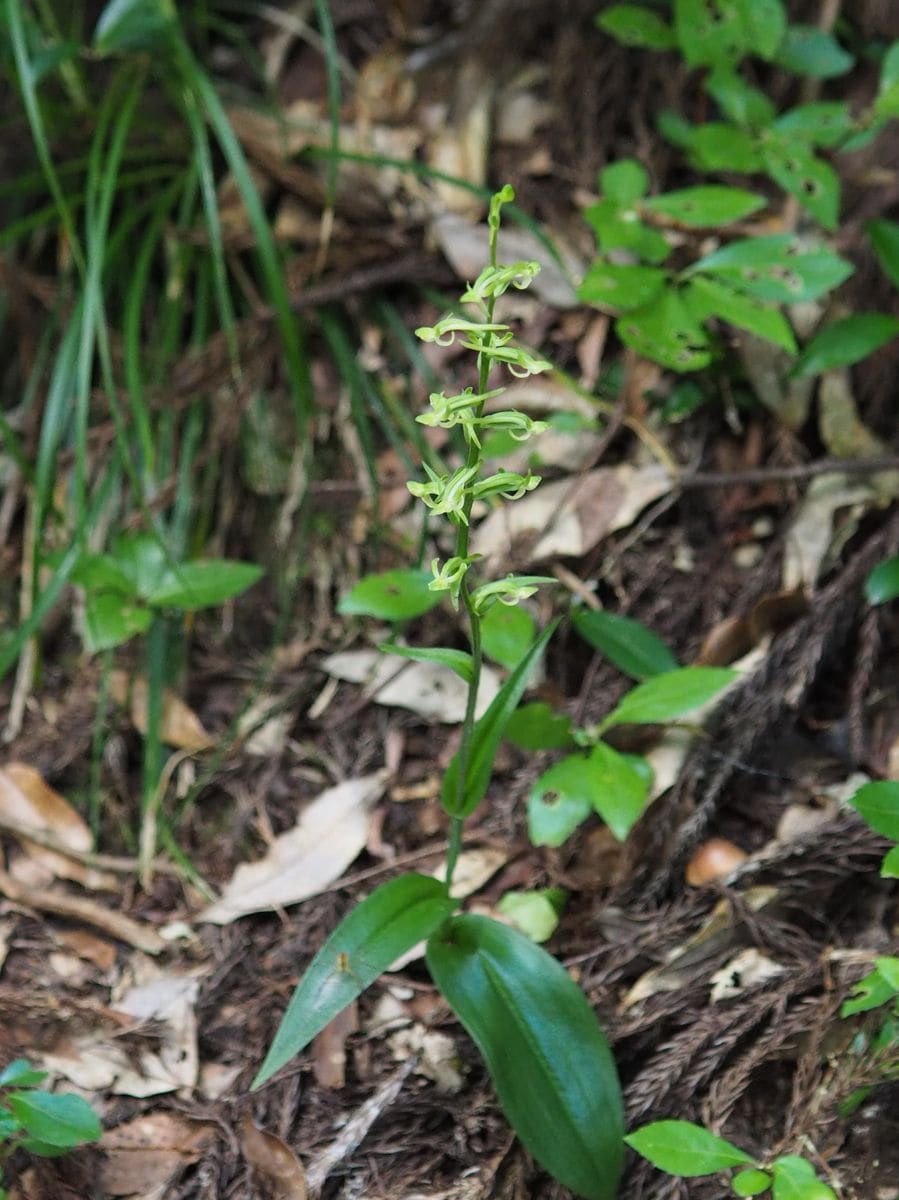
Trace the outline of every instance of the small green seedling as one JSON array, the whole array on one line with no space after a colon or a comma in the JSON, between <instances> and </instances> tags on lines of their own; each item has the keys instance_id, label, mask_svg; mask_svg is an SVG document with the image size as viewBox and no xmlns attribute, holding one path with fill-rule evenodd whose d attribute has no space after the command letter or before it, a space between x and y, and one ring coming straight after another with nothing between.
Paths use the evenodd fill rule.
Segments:
<instances>
[{"instance_id":1,"label":"small green seedling","mask_svg":"<svg viewBox=\"0 0 899 1200\"><path fill-rule=\"evenodd\" d=\"M671 1175L686 1178L709 1176L731 1170L730 1187L737 1197L751 1197L770 1194L773 1200L837 1200L837 1196L831 1187L819 1180L811 1163L797 1155L785 1155L760 1164L738 1147L694 1123L680 1120L664 1120L644 1126L625 1138L627 1144L659 1169Z\"/></svg>"},{"instance_id":2,"label":"small green seedling","mask_svg":"<svg viewBox=\"0 0 899 1200\"><path fill-rule=\"evenodd\" d=\"M391 651L413 659L441 663L456 671L469 687L459 749L444 777L440 799L450 822L450 846L445 880L407 873L380 886L346 916L315 956L295 992L253 1086L258 1087L298 1053L333 1017L414 944L427 938L426 960L433 979L482 1053L505 1112L524 1145L551 1174L586 1200L614 1200L623 1157L623 1112L617 1073L608 1044L584 995L559 963L525 934L485 917L459 914L451 890L465 822L486 797L499 744L557 622L536 633L532 622L491 621L490 613L529 598L541 584L555 581L528 575L476 582L477 558L468 545L473 504L516 499L540 484L537 475L485 468L484 440L499 429L523 441L544 427L521 412L497 409L494 402L505 390L489 386L495 367L522 378L549 369L550 363L515 343L512 329L497 319L497 303L509 288L526 288L540 268L535 262L498 263L497 241L502 205L514 197L508 186L492 198L489 214L489 263L460 299L470 316L451 313L416 334L424 341L447 345L457 340L477 357L477 385L456 394L433 393L421 423L461 432L465 455L460 465L424 464L424 477L407 485L433 515L445 517L454 533L453 553L442 563L435 558L429 579L414 573L406 604L405 576L400 572L364 580L344 602L343 610L400 622L426 610L426 595L447 597L467 618L469 650L388 646ZM475 718L485 645L510 667L508 677L482 717ZM549 927L558 895L542 896L541 932ZM525 899L526 921L534 922L533 902ZM521 898L509 902L522 914Z\"/></svg>"},{"instance_id":3,"label":"small green seedling","mask_svg":"<svg viewBox=\"0 0 899 1200\"><path fill-rule=\"evenodd\" d=\"M0 1071L0 1185L2 1181L2 1164L18 1148L43 1157L56 1157L82 1144L98 1141L103 1130L91 1106L78 1095L50 1093L35 1086L47 1079L47 1073L34 1070L26 1059L16 1059ZM8 1192L0 1186L0 1199L5 1200Z\"/></svg>"}]
</instances>

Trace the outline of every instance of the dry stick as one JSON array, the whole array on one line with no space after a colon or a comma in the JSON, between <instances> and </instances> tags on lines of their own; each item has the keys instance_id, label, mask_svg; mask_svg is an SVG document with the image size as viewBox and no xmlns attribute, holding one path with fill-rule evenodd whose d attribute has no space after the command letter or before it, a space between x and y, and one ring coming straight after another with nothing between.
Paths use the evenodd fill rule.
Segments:
<instances>
[{"instance_id":1,"label":"dry stick","mask_svg":"<svg viewBox=\"0 0 899 1200\"><path fill-rule=\"evenodd\" d=\"M899 469L899 456L882 456L878 457L843 460L839 459L824 459L794 466L756 468L730 472L694 472L680 476L676 480L675 486L683 490L710 487L722 487L773 482L802 482L827 473L866 474Z\"/></svg>"},{"instance_id":2,"label":"dry stick","mask_svg":"<svg viewBox=\"0 0 899 1200\"><path fill-rule=\"evenodd\" d=\"M137 870L138 862L136 858L115 856L76 849L64 843L49 830L29 827L0 814L0 831L33 843L45 849L53 851L86 866L119 874L132 874ZM157 859L153 864L153 870L159 873L187 879L186 874L178 866Z\"/></svg>"},{"instance_id":3,"label":"dry stick","mask_svg":"<svg viewBox=\"0 0 899 1200\"><path fill-rule=\"evenodd\" d=\"M169 945L152 927L103 906L89 899L27 886L14 879L4 871L0 869L0 892L13 902L35 910L45 912L91 925L123 942L152 955L160 954Z\"/></svg>"}]
</instances>

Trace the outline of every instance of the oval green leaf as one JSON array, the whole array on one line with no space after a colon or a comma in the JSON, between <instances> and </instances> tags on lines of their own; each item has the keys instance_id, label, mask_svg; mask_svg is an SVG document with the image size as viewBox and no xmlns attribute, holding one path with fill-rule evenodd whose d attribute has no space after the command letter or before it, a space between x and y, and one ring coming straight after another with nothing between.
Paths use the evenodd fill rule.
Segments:
<instances>
[{"instance_id":1,"label":"oval green leaf","mask_svg":"<svg viewBox=\"0 0 899 1200\"><path fill-rule=\"evenodd\" d=\"M602 723L603 728L625 723L638 724L651 724L664 722L701 707L736 678L738 673L730 669L711 667L687 667L650 678L630 691Z\"/></svg>"},{"instance_id":2,"label":"oval green leaf","mask_svg":"<svg viewBox=\"0 0 899 1200\"><path fill-rule=\"evenodd\" d=\"M531 614L523 606L498 603L492 606L482 618L481 629L483 651L492 660L509 669L514 668L534 641L536 624Z\"/></svg>"},{"instance_id":3,"label":"oval green leaf","mask_svg":"<svg viewBox=\"0 0 899 1200\"><path fill-rule=\"evenodd\" d=\"M834 231L838 224L841 191L839 177L829 163L817 158L805 144L792 139L771 141L763 146L762 151L766 170L773 180L789 193L827 230Z\"/></svg>"},{"instance_id":4,"label":"oval green leaf","mask_svg":"<svg viewBox=\"0 0 899 1200\"><path fill-rule=\"evenodd\" d=\"M772 1180L770 1175L763 1171L756 1168L749 1168L734 1175L731 1181L731 1188L738 1197L751 1197L762 1194L770 1188Z\"/></svg>"},{"instance_id":5,"label":"oval green leaf","mask_svg":"<svg viewBox=\"0 0 899 1200\"><path fill-rule=\"evenodd\" d=\"M205 559L184 563L166 571L161 581L146 594L147 603L155 607L171 607L189 611L220 605L251 587L264 573L263 568L255 564L219 559Z\"/></svg>"},{"instance_id":6,"label":"oval green leaf","mask_svg":"<svg viewBox=\"0 0 899 1200\"><path fill-rule=\"evenodd\" d=\"M899 596L899 556L895 556L880 563L871 571L866 580L864 590L867 601L872 605L878 605L889 601Z\"/></svg>"},{"instance_id":7,"label":"oval green leaf","mask_svg":"<svg viewBox=\"0 0 899 1200\"><path fill-rule=\"evenodd\" d=\"M699 323L694 320L675 289L666 288L648 304L621 317L616 322L616 331L623 342L643 356L679 372L698 370L708 365L712 357L710 339Z\"/></svg>"},{"instance_id":8,"label":"oval green leaf","mask_svg":"<svg viewBox=\"0 0 899 1200\"><path fill-rule=\"evenodd\" d=\"M730 64L738 60L750 47L742 17L737 5L731 3L710 5L707 0L674 0L674 25L678 42L689 66Z\"/></svg>"},{"instance_id":9,"label":"oval green leaf","mask_svg":"<svg viewBox=\"0 0 899 1200\"><path fill-rule=\"evenodd\" d=\"M652 777L641 772L629 758L600 740L587 758L593 807L609 827L617 840L624 842L633 826L643 813Z\"/></svg>"},{"instance_id":10,"label":"oval green leaf","mask_svg":"<svg viewBox=\"0 0 899 1200\"><path fill-rule=\"evenodd\" d=\"M833 35L814 26L795 24L788 27L776 55L777 64L787 70L798 74L821 79L835 77L846 73L851 69L855 61L852 55L845 51Z\"/></svg>"},{"instance_id":11,"label":"oval green leaf","mask_svg":"<svg viewBox=\"0 0 899 1200\"><path fill-rule=\"evenodd\" d=\"M819 331L803 350L790 373L795 376L811 376L832 369L851 365L860 361L894 338L899 332L899 319L880 313L853 314L832 323Z\"/></svg>"},{"instance_id":12,"label":"oval green leaf","mask_svg":"<svg viewBox=\"0 0 899 1200\"><path fill-rule=\"evenodd\" d=\"M730 1167L753 1163L751 1157L734 1145L691 1122L676 1120L665 1120L646 1125L626 1137L624 1141L659 1169L676 1176L688 1178L710 1175Z\"/></svg>"},{"instance_id":13,"label":"oval green leaf","mask_svg":"<svg viewBox=\"0 0 899 1200\"><path fill-rule=\"evenodd\" d=\"M899 289L899 224L887 219L877 219L867 223L865 227L880 265L895 286Z\"/></svg>"},{"instance_id":14,"label":"oval green leaf","mask_svg":"<svg viewBox=\"0 0 899 1200\"><path fill-rule=\"evenodd\" d=\"M643 201L643 208L649 211L663 214L685 225L700 227L727 224L752 214L765 206L766 201L763 196L740 189L717 185L701 185L662 194Z\"/></svg>"},{"instance_id":15,"label":"oval green leaf","mask_svg":"<svg viewBox=\"0 0 899 1200\"><path fill-rule=\"evenodd\" d=\"M47 1078L47 1072L35 1070L27 1059L20 1059L11 1060L0 1072L0 1087L29 1087L40 1083Z\"/></svg>"},{"instance_id":16,"label":"oval green leaf","mask_svg":"<svg viewBox=\"0 0 899 1200\"><path fill-rule=\"evenodd\" d=\"M719 274L740 289L763 300L790 303L816 299L836 287L852 274L853 268L850 263L823 247L799 252L794 239L788 235L771 235L735 242L694 263L684 274L691 275L701 272Z\"/></svg>"},{"instance_id":17,"label":"oval green leaf","mask_svg":"<svg viewBox=\"0 0 899 1200\"><path fill-rule=\"evenodd\" d=\"M835 1192L827 1185L818 1179L812 1166L806 1159L793 1155L777 1158L770 1166L773 1179L772 1200L837 1200Z\"/></svg>"},{"instance_id":18,"label":"oval green leaf","mask_svg":"<svg viewBox=\"0 0 899 1200\"><path fill-rule=\"evenodd\" d=\"M654 12L642 6L626 4L612 6L597 16L596 21L597 25L624 46L656 50L667 50L675 47L676 43L673 30Z\"/></svg>"},{"instance_id":19,"label":"oval green leaf","mask_svg":"<svg viewBox=\"0 0 899 1200\"><path fill-rule=\"evenodd\" d=\"M899 958L892 956L880 957L875 959L875 966L880 975L895 992L899 995Z\"/></svg>"},{"instance_id":20,"label":"oval green leaf","mask_svg":"<svg viewBox=\"0 0 899 1200\"><path fill-rule=\"evenodd\" d=\"M550 623L533 643L506 680L486 711L475 724L468 753L464 777L461 777L462 765L459 752L453 757L444 776L442 788L442 803L446 812L453 816L465 817L471 814L483 798L488 787L495 757L508 721L518 706L529 679L559 622L557 620Z\"/></svg>"},{"instance_id":21,"label":"oval green leaf","mask_svg":"<svg viewBox=\"0 0 899 1200\"><path fill-rule=\"evenodd\" d=\"M568 748L575 745L570 717L554 713L546 702L538 701L520 707L512 715L507 723L504 733L505 739L522 749L531 751Z\"/></svg>"},{"instance_id":22,"label":"oval green leaf","mask_svg":"<svg viewBox=\"0 0 899 1200\"><path fill-rule=\"evenodd\" d=\"M599 175L599 185L602 193L617 204L630 205L645 194L649 186L649 175L645 168L634 159L623 159L604 168ZM608 17L610 9L603 15Z\"/></svg>"},{"instance_id":23,"label":"oval green leaf","mask_svg":"<svg viewBox=\"0 0 899 1200\"><path fill-rule=\"evenodd\" d=\"M126 642L133 636L146 632L152 621L152 614L149 609L138 606L130 597L118 592L106 591L89 594L86 598L84 612L84 641L86 649L92 653L113 648Z\"/></svg>"},{"instance_id":24,"label":"oval green leaf","mask_svg":"<svg viewBox=\"0 0 899 1200\"><path fill-rule=\"evenodd\" d=\"M593 800L593 779L587 757L581 753L567 756L543 772L533 786L527 800L529 838L533 845L560 846L590 814Z\"/></svg>"},{"instance_id":25,"label":"oval green leaf","mask_svg":"<svg viewBox=\"0 0 899 1200\"><path fill-rule=\"evenodd\" d=\"M412 619L427 612L440 602L440 594L429 589L432 576L429 572L412 569L400 569L364 576L338 603L338 612L343 615L366 616L389 621L400 621Z\"/></svg>"},{"instance_id":26,"label":"oval green leaf","mask_svg":"<svg viewBox=\"0 0 899 1200\"><path fill-rule=\"evenodd\" d=\"M702 321L714 317L751 332L781 347L792 354L797 354L797 347L792 328L781 312L717 279L698 275L693 278L685 292L685 301L696 319Z\"/></svg>"},{"instance_id":27,"label":"oval green leaf","mask_svg":"<svg viewBox=\"0 0 899 1200\"><path fill-rule=\"evenodd\" d=\"M463 916L451 919L428 940L427 962L435 983L477 1045L489 1069L503 1110L527 1150L560 1182L588 1200L614 1200L623 1157L623 1121L621 1095L615 1066L608 1044L585 997L558 962L521 933L483 917Z\"/></svg>"},{"instance_id":28,"label":"oval green leaf","mask_svg":"<svg viewBox=\"0 0 899 1200\"><path fill-rule=\"evenodd\" d=\"M865 784L849 799L850 803L874 831L887 838L899 842L899 782L889 781L878 781Z\"/></svg>"},{"instance_id":29,"label":"oval green leaf","mask_svg":"<svg viewBox=\"0 0 899 1200\"><path fill-rule=\"evenodd\" d=\"M848 104L841 102L829 102L823 101L797 106L781 116L773 125L773 129L779 133L825 148L836 146L850 133L854 126Z\"/></svg>"},{"instance_id":30,"label":"oval green leaf","mask_svg":"<svg viewBox=\"0 0 899 1200\"><path fill-rule=\"evenodd\" d=\"M644 305L657 295L668 280L668 273L661 268L638 265L621 265L598 260L591 266L578 290L579 298L588 303L625 311Z\"/></svg>"},{"instance_id":31,"label":"oval green leaf","mask_svg":"<svg viewBox=\"0 0 899 1200\"><path fill-rule=\"evenodd\" d=\"M252 1084L253 1089L257 1088L300 1051L340 1012L355 999L401 955L436 929L454 910L455 902L448 897L444 883L433 878L413 873L401 876L380 886L350 912L332 933L313 959L295 991L264 1061Z\"/></svg>"},{"instance_id":32,"label":"oval green leaf","mask_svg":"<svg viewBox=\"0 0 899 1200\"><path fill-rule=\"evenodd\" d=\"M704 84L705 88L714 99L724 114L738 126L753 128L768 126L774 118L776 110L770 99L758 89L746 83L738 73L730 68L718 68L707 77Z\"/></svg>"},{"instance_id":33,"label":"oval green leaf","mask_svg":"<svg viewBox=\"0 0 899 1200\"><path fill-rule=\"evenodd\" d=\"M888 878L899 878L899 846L895 846L886 854L881 865L880 873L881 877Z\"/></svg>"},{"instance_id":34,"label":"oval green leaf","mask_svg":"<svg viewBox=\"0 0 899 1200\"><path fill-rule=\"evenodd\" d=\"M102 1134L102 1128L95 1112L85 1100L73 1094L53 1094L42 1091L12 1092L5 1097L5 1102L23 1128L31 1137L55 1147L70 1148L84 1143L98 1140Z\"/></svg>"},{"instance_id":35,"label":"oval green leaf","mask_svg":"<svg viewBox=\"0 0 899 1200\"><path fill-rule=\"evenodd\" d=\"M470 684L473 678L473 663L471 655L467 652L452 648L420 648L382 642L377 648L382 652L421 662L432 662L446 667L453 671L466 683Z\"/></svg>"}]
</instances>

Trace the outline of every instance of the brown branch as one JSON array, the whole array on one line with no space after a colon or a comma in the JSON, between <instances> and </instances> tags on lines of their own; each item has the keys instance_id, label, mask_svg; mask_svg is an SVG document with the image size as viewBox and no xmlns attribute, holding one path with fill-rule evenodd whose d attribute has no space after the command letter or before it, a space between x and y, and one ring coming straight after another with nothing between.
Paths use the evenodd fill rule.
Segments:
<instances>
[{"instance_id":1,"label":"brown branch","mask_svg":"<svg viewBox=\"0 0 899 1200\"><path fill-rule=\"evenodd\" d=\"M899 456L883 456L873 458L844 460L838 459L823 459L795 466L755 468L731 472L695 472L681 476L675 480L675 486L681 490L734 486L775 482L802 482L829 473L865 474L891 470L899 470Z\"/></svg>"}]
</instances>

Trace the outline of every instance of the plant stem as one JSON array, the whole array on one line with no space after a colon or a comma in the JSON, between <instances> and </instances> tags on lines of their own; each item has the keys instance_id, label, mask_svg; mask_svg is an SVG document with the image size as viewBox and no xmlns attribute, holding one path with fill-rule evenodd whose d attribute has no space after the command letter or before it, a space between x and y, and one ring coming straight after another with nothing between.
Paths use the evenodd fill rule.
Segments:
<instances>
[{"instance_id":1,"label":"plant stem","mask_svg":"<svg viewBox=\"0 0 899 1200\"><path fill-rule=\"evenodd\" d=\"M469 684L459 750L459 767L455 800L455 813L451 818L446 874L447 890L451 888L455 869L462 843L464 797L483 657L481 630L481 618L473 602L466 573L461 582L459 594L468 616L470 645L472 662L472 676ZM455 554L461 559L467 558L469 551L470 519L474 496L469 492L463 507L463 517L457 527ZM478 393L487 393L491 364L487 355L480 354L478 361L479 374ZM483 450L473 439L468 446L466 467L480 467ZM491 296L486 305L486 324L494 323L495 297ZM490 246L491 265L496 267L496 231L491 229ZM476 417L482 416L485 402L483 400L476 410ZM493 337L487 337L485 344L489 345Z\"/></svg>"}]
</instances>

